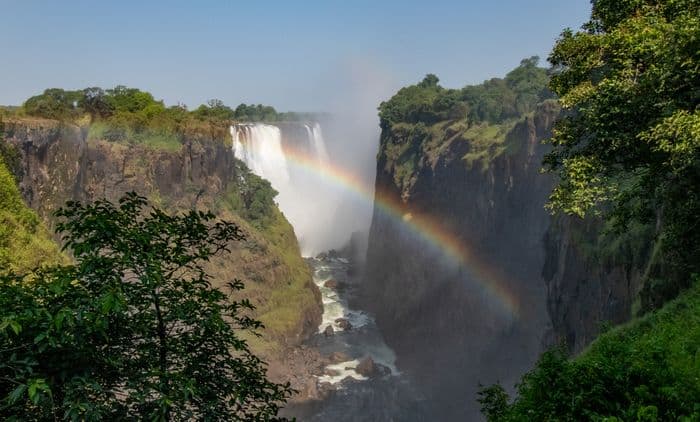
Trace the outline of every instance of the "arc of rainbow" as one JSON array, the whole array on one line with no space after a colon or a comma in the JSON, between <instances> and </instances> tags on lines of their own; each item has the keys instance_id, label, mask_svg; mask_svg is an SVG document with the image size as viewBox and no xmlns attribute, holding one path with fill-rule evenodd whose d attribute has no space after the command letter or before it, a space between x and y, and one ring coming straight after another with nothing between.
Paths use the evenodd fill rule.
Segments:
<instances>
[{"instance_id":1,"label":"arc of rainbow","mask_svg":"<svg viewBox=\"0 0 700 422\"><path fill-rule=\"evenodd\" d=\"M283 146L285 155L295 167L311 173L323 181L339 186L352 193L364 201L374 202L375 208L380 210L386 216L398 222L443 255L457 263L470 274L472 278L487 295L493 298L509 313L515 317L519 317L520 301L507 286L505 278L499 270L493 268L478 258L472 247L444 228L442 224L434 218L427 215L409 215L405 214L401 203L390 195L379 192L374 193L366 189L360 179L355 175L341 167L318 161L317 158L289 146Z\"/></svg>"}]
</instances>

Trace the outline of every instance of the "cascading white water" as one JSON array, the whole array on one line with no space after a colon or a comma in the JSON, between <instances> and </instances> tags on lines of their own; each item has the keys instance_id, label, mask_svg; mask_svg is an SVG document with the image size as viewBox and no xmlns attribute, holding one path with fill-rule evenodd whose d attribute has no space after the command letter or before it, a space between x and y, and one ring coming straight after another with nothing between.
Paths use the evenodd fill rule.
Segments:
<instances>
[{"instance_id":1,"label":"cascading white water","mask_svg":"<svg viewBox=\"0 0 700 422\"><path fill-rule=\"evenodd\" d=\"M280 129L276 126L261 124L253 125L240 125L231 128L235 156L247 165L253 173L270 181L271 185L282 187L288 184L290 179L286 158L282 148L281 135ZM238 131L242 129L245 146ZM265 140L258 143L254 140Z\"/></svg>"},{"instance_id":2,"label":"cascading white water","mask_svg":"<svg viewBox=\"0 0 700 422\"><path fill-rule=\"evenodd\" d=\"M248 166L253 173L268 180L278 193L276 200L280 208L292 225L299 240L303 255L310 256L340 245L329 242L328 233L336 213L341 194L323 178L323 170L330 161L319 123L291 125L296 136L284 136L279 127L274 125L258 123L245 123L231 126L234 155Z\"/></svg>"},{"instance_id":3,"label":"cascading white water","mask_svg":"<svg viewBox=\"0 0 700 422\"><path fill-rule=\"evenodd\" d=\"M329 162L329 158L324 139L322 134L320 125L318 123L314 123L312 127L311 125L305 124L309 139L312 141L314 149L317 159L321 162L325 164Z\"/></svg>"}]
</instances>

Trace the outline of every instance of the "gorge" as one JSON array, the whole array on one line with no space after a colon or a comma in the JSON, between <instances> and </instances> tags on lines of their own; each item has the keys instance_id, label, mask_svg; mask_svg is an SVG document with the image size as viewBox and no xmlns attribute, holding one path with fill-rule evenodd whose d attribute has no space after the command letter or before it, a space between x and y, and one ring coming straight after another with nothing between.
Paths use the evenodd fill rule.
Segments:
<instances>
[{"instance_id":1,"label":"gorge","mask_svg":"<svg viewBox=\"0 0 700 422\"><path fill-rule=\"evenodd\" d=\"M564 342L570 352L578 353L597 337L605 324L625 322L632 317L645 276L653 264L653 230L648 226L622 236L606 235L602 221L550 215L544 206L556 180L539 170L561 108L546 88L547 76L532 58L503 78L458 90L444 89L431 74L418 84L403 89L381 105L375 174L366 174L367 163L375 161L372 138L341 143L329 117L260 122L225 119L225 125L184 130L176 144L148 143L96 123L87 126L34 117L11 118L3 122L2 137L17 155L11 166L23 199L51 229L55 223L52 212L69 200L118 199L122 193L135 190L166 210L209 209L243 227L247 238L227 257L206 265L218 284L232 277L245 282L244 296L256 304L255 316L266 326L262 337L247 337L254 351L270 363L270 376L298 390L284 414L307 420L427 420L481 419L476 394L481 384L502 383L509 391L546 348ZM481 90L500 99L487 103Z\"/></svg>"}]
</instances>

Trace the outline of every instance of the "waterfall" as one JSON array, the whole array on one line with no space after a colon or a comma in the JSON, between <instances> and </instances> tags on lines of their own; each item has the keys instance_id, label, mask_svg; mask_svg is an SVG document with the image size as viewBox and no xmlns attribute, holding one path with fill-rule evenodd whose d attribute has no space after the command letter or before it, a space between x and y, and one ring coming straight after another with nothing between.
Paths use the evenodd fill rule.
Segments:
<instances>
[{"instance_id":1,"label":"waterfall","mask_svg":"<svg viewBox=\"0 0 700 422\"><path fill-rule=\"evenodd\" d=\"M231 131L233 139L234 151L235 156L246 164L255 174L268 180L275 187L283 188L289 183L290 179L286 158L282 148L281 133L279 127L263 124L233 125Z\"/></svg>"},{"instance_id":2,"label":"waterfall","mask_svg":"<svg viewBox=\"0 0 700 422\"><path fill-rule=\"evenodd\" d=\"M308 133L308 137L312 142L317 159L324 164L329 162L328 152L327 151L321 130L320 124L314 122L313 126L306 124L304 125Z\"/></svg>"},{"instance_id":3,"label":"waterfall","mask_svg":"<svg viewBox=\"0 0 700 422\"><path fill-rule=\"evenodd\" d=\"M231 126L230 130L233 141L233 152L236 158L244 162L253 173L268 180L278 193L276 200L281 210L293 226L304 255L310 256L341 245L329 244L326 238L337 210L339 200L339 196L322 176L324 166L328 165L330 160L320 125L316 123L287 123L276 125L257 123L241 123Z\"/></svg>"}]
</instances>

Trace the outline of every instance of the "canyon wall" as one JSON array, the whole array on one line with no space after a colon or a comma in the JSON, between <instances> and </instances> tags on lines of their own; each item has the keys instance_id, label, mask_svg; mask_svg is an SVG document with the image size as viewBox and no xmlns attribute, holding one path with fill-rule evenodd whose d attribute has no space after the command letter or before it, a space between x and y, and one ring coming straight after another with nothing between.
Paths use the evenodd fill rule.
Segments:
<instances>
[{"instance_id":1,"label":"canyon wall","mask_svg":"<svg viewBox=\"0 0 700 422\"><path fill-rule=\"evenodd\" d=\"M548 346L565 341L572 352L578 352L599 333L604 323L618 324L630 318L650 251L634 244L649 235L646 230L623 239L601 235L602 223L564 216L552 217L544 206L555 181L551 175L540 173L542 158L549 148L542 141L550 137L559 109L553 99L538 105L536 111L514 123L468 128L446 120L428 127L427 136L415 138L415 130L402 124L382 127L376 184L377 196L391 197L391 202L399 204L403 220L391 217L376 205L369 240L367 275L363 299L373 312L390 345L397 351L399 367L414 377L426 390L438 409L449 417L478 416L478 405L475 401L478 385L500 382L509 389ZM439 231L451 234L471 256L460 265L444 261L443 253L410 235L406 222L414 215L428 215L440 225ZM608 254L599 252L610 241Z\"/></svg>"},{"instance_id":2,"label":"canyon wall","mask_svg":"<svg viewBox=\"0 0 700 422\"><path fill-rule=\"evenodd\" d=\"M214 210L220 217L239 224L246 234L246 241L233 245L232 253L212 261L208 269L220 285L234 278L242 280L247 285L243 293L257 306L256 315L266 326L262 338L251 337L250 341L257 352L272 358L299 344L317 329L322 311L319 292L312 281L309 268L302 259L292 227L274 205L268 220L262 225L244 216L230 204L242 202L240 196L250 182L248 171L233 157L230 144L203 135L189 134L178 151L151 148L144 145L134 145L87 139L87 130L49 120L23 119L4 123L5 139L21 153L21 165L16 170L21 192L27 204L52 227L54 223L52 212L69 200L90 201L100 198L116 201L125 192L136 191L164 210L172 212L194 208Z\"/></svg>"}]
</instances>

